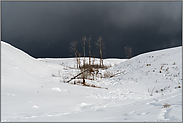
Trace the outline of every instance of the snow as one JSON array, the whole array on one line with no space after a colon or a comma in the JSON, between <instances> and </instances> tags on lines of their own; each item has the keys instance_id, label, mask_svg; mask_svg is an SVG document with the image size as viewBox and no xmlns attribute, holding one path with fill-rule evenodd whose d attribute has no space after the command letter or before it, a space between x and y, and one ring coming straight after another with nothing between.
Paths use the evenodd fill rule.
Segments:
<instances>
[{"instance_id":1,"label":"snow","mask_svg":"<svg viewBox=\"0 0 183 123\"><path fill-rule=\"evenodd\" d=\"M164 121L171 122L182 122L182 46L147 53L139 55L130 59L104 59L104 64L106 65L113 66L105 70L100 70L101 76L95 76L94 80L86 80L86 83L93 84L102 88L97 88L71 84L65 83L63 82L68 80L81 71L75 68L76 61L75 58L42 58L36 59L22 51L2 41L1 42L1 92L1 122L48 122L79 121L77 122L85 121L92 122L96 121L109 122L117 121L122 122L155 122ZM112 77L102 78L100 77L106 73L113 75ZM75 81L82 81L82 79L76 79L69 82L72 83ZM95 63L99 63L99 59L95 58ZM171 105L168 107L164 107L165 104ZM149 95L152 91L152 96Z\"/></svg>"}]
</instances>

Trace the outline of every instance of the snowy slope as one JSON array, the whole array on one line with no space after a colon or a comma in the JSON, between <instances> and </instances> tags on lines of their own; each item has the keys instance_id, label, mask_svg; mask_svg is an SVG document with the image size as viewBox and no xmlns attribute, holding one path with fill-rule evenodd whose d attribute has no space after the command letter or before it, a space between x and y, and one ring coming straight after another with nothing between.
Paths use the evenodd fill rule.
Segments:
<instances>
[{"instance_id":1,"label":"snowy slope","mask_svg":"<svg viewBox=\"0 0 183 123\"><path fill-rule=\"evenodd\" d=\"M62 66L54 65L47 65L44 63L33 58L27 54L23 52L4 42L1 42L1 57L2 67L1 71L2 83L0 84L4 85L4 81L7 86L8 83L8 89L10 84L14 89L17 86L22 86L20 85L26 82L30 84L35 83L35 84L42 79L42 80L46 80L47 76L49 78L53 72L57 72L56 68L61 70L63 69ZM26 80L31 80L31 82ZM23 83L22 81L23 79Z\"/></svg>"},{"instance_id":2,"label":"snowy slope","mask_svg":"<svg viewBox=\"0 0 183 123\"><path fill-rule=\"evenodd\" d=\"M147 53L140 55L128 60L112 59L108 59L104 60L104 64L110 65L114 66L103 72L103 73L108 72L115 76L108 78L104 78L96 77L95 80L86 80L87 83L91 83L104 88L95 88L63 83L63 77L67 76L69 78L77 74L80 71L73 68L76 61L74 58L64 58L54 59L50 58L42 59L35 59L22 51L6 43L1 41L1 102L1 121L8 121L12 122L19 121L39 121L43 122L47 121L51 122L74 121L118 121L122 122L129 121L155 121L153 122L162 121L182 121L182 47L178 47L164 50ZM167 103L170 106L166 108L163 105ZM148 90L153 92L151 97ZM57 76L52 77L53 74Z\"/></svg>"},{"instance_id":3,"label":"snowy slope","mask_svg":"<svg viewBox=\"0 0 183 123\"><path fill-rule=\"evenodd\" d=\"M149 85L149 83L153 83L156 85L163 84L164 82L168 84L169 83L174 85L176 84L178 85L182 83L182 47L177 47L175 48L168 49L152 52L143 54L135 57L127 61L123 62L116 66L109 69L109 71L112 71L120 74L113 78L113 80L120 80L128 82L141 82L142 80Z\"/></svg>"}]
</instances>

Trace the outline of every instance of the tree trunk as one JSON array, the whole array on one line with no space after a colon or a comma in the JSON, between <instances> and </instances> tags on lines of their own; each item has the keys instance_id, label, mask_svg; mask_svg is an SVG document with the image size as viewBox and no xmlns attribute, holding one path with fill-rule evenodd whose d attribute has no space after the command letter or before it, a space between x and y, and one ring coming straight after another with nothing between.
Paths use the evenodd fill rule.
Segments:
<instances>
[{"instance_id":1,"label":"tree trunk","mask_svg":"<svg viewBox=\"0 0 183 123\"><path fill-rule=\"evenodd\" d=\"M75 52L76 59L77 63L77 70L78 68L78 61L77 52Z\"/></svg>"},{"instance_id":2,"label":"tree trunk","mask_svg":"<svg viewBox=\"0 0 183 123\"><path fill-rule=\"evenodd\" d=\"M91 49L90 42L90 38L88 42L89 44L89 68L91 65Z\"/></svg>"},{"instance_id":3,"label":"tree trunk","mask_svg":"<svg viewBox=\"0 0 183 123\"><path fill-rule=\"evenodd\" d=\"M78 74L72 78L68 81L66 82L68 83L73 79L74 79L88 70L87 68L86 70L85 70L82 72Z\"/></svg>"}]
</instances>

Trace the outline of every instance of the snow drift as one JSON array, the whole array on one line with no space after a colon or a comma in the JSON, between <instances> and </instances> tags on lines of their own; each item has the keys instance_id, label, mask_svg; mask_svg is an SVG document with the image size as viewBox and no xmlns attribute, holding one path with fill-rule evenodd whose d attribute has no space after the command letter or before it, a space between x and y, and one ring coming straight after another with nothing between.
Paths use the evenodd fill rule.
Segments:
<instances>
[{"instance_id":1,"label":"snow drift","mask_svg":"<svg viewBox=\"0 0 183 123\"><path fill-rule=\"evenodd\" d=\"M71 77L78 72L76 69L70 68L75 62L73 58L65 58L53 59L49 58L43 59L35 59L24 52L2 41L1 42L1 103L1 121L5 122L7 121L11 122L20 121L39 121L43 122L47 121L51 122L74 121L117 121L121 122L132 121L155 121L153 122L162 121L182 121L182 47L178 47L142 54L128 60L105 59L107 60L103 64L111 64L112 67L106 70L114 75L110 78L95 78L95 80L86 80L86 82L95 84L102 87L109 88L107 89L103 89L87 87L76 85L67 84L62 81L63 76ZM54 77L53 78L53 74L58 76Z\"/></svg>"}]
</instances>

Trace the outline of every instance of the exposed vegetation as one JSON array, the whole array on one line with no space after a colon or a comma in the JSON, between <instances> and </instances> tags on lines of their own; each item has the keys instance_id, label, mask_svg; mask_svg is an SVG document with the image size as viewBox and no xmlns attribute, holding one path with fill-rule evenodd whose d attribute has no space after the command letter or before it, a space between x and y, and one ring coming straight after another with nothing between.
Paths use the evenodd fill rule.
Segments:
<instances>
[{"instance_id":1,"label":"exposed vegetation","mask_svg":"<svg viewBox=\"0 0 183 123\"><path fill-rule=\"evenodd\" d=\"M171 105L167 103L164 103L163 107L165 108L169 108Z\"/></svg>"},{"instance_id":2,"label":"exposed vegetation","mask_svg":"<svg viewBox=\"0 0 183 123\"><path fill-rule=\"evenodd\" d=\"M91 58L92 60L91 51L91 36L90 38L86 38L86 36L83 36L81 40L83 49L83 58L84 56L83 64L81 64L81 56L82 54L78 52L77 46L77 42L75 41L74 43L72 40L71 45L71 52L73 52L75 56L76 60L76 65L77 67L75 68L80 69L81 73L82 71L86 71L74 78L83 79L84 82L84 79L94 80L94 77L97 76L98 76L99 70L100 69L102 69L103 70L108 68L112 66L108 66L104 65L103 60L103 55L104 43L102 38L100 36L96 43L96 45L99 49L100 62L99 64L95 64L95 59L94 57L92 61ZM106 71L103 75L100 75L101 78L106 78L112 76L112 74ZM88 50L89 60L87 63L85 58L86 57L86 53L85 55L86 49L86 44L88 44ZM88 69L87 70L87 71L84 70ZM54 75L53 75L51 76L56 76Z\"/></svg>"},{"instance_id":3,"label":"exposed vegetation","mask_svg":"<svg viewBox=\"0 0 183 123\"><path fill-rule=\"evenodd\" d=\"M100 60L100 66L104 66L103 65L102 52L103 52L102 49L104 49L104 43L102 38L100 36L99 38L96 43L96 44L99 48Z\"/></svg>"},{"instance_id":4,"label":"exposed vegetation","mask_svg":"<svg viewBox=\"0 0 183 123\"><path fill-rule=\"evenodd\" d=\"M132 56L132 48L127 46L125 48L125 52L127 56L126 56L129 60Z\"/></svg>"},{"instance_id":5,"label":"exposed vegetation","mask_svg":"<svg viewBox=\"0 0 183 123\"><path fill-rule=\"evenodd\" d=\"M85 86L90 87L91 87L104 89L108 89L109 88L105 88L98 86L97 86L93 84L89 84L84 81L78 80L74 80L74 82L70 84L77 85Z\"/></svg>"},{"instance_id":6,"label":"exposed vegetation","mask_svg":"<svg viewBox=\"0 0 183 123\"><path fill-rule=\"evenodd\" d=\"M149 95L152 96L153 96L153 91L155 88L155 87L151 90L148 88Z\"/></svg>"},{"instance_id":7,"label":"exposed vegetation","mask_svg":"<svg viewBox=\"0 0 183 123\"><path fill-rule=\"evenodd\" d=\"M109 69L107 68L111 67L111 65L107 66L107 65L100 66L102 65L97 64L93 64L89 65L90 64L87 64L83 65L79 68L82 69L92 68L97 69Z\"/></svg>"},{"instance_id":8,"label":"exposed vegetation","mask_svg":"<svg viewBox=\"0 0 183 123\"><path fill-rule=\"evenodd\" d=\"M91 37L87 39L89 48L89 65L91 65L91 45L90 40L91 42Z\"/></svg>"},{"instance_id":9,"label":"exposed vegetation","mask_svg":"<svg viewBox=\"0 0 183 123\"><path fill-rule=\"evenodd\" d=\"M84 60L83 61L83 65L85 65L85 50L86 40L86 36L82 37L83 50Z\"/></svg>"},{"instance_id":10,"label":"exposed vegetation","mask_svg":"<svg viewBox=\"0 0 183 123\"><path fill-rule=\"evenodd\" d=\"M70 45L71 45L70 50L71 48L71 53L72 51L75 55L77 63L77 68L79 68L78 54L77 46L77 42L76 41L72 41Z\"/></svg>"}]
</instances>

